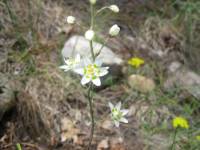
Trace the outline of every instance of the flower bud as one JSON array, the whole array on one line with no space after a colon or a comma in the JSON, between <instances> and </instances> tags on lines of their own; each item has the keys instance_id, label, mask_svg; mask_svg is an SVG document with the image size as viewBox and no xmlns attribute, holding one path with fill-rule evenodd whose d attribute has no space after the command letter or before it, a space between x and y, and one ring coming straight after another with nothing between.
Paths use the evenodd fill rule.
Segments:
<instances>
[{"instance_id":1,"label":"flower bud","mask_svg":"<svg viewBox=\"0 0 200 150\"><path fill-rule=\"evenodd\" d=\"M67 19L67 23L70 24L74 24L76 19L76 18L72 16L68 16Z\"/></svg>"},{"instance_id":2,"label":"flower bud","mask_svg":"<svg viewBox=\"0 0 200 150\"><path fill-rule=\"evenodd\" d=\"M92 5L96 4L96 0L89 0L91 4L94 4Z\"/></svg>"},{"instance_id":3,"label":"flower bud","mask_svg":"<svg viewBox=\"0 0 200 150\"><path fill-rule=\"evenodd\" d=\"M120 12L119 11L119 7L116 5L111 5L109 8L110 10L116 13Z\"/></svg>"},{"instance_id":4,"label":"flower bud","mask_svg":"<svg viewBox=\"0 0 200 150\"><path fill-rule=\"evenodd\" d=\"M85 32L85 38L88 40L92 40L93 39L95 34L93 30L89 30Z\"/></svg>"},{"instance_id":5,"label":"flower bud","mask_svg":"<svg viewBox=\"0 0 200 150\"><path fill-rule=\"evenodd\" d=\"M111 36L117 36L118 35L120 31L120 27L116 24L114 25L110 28L109 33Z\"/></svg>"}]
</instances>

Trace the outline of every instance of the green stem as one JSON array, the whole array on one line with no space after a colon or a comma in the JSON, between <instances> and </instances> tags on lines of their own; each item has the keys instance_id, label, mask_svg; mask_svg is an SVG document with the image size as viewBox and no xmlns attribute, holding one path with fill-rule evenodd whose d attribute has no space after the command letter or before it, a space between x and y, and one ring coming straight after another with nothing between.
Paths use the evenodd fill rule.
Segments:
<instances>
[{"instance_id":1,"label":"green stem","mask_svg":"<svg viewBox=\"0 0 200 150\"><path fill-rule=\"evenodd\" d=\"M171 150L173 150L175 145L175 142L177 133L177 129L176 127L173 139L173 142L171 146Z\"/></svg>"},{"instance_id":2,"label":"green stem","mask_svg":"<svg viewBox=\"0 0 200 150\"><path fill-rule=\"evenodd\" d=\"M110 8L106 6L98 10L96 14L94 15L96 16L102 12L104 10L108 8Z\"/></svg>"},{"instance_id":3,"label":"green stem","mask_svg":"<svg viewBox=\"0 0 200 150\"><path fill-rule=\"evenodd\" d=\"M94 7L91 3L90 7L91 15L91 21L90 28L93 29L94 25Z\"/></svg>"},{"instance_id":4,"label":"green stem","mask_svg":"<svg viewBox=\"0 0 200 150\"><path fill-rule=\"evenodd\" d=\"M102 50L105 46L109 39L108 37L104 42L101 47L97 53L96 55L95 53L95 60L97 56L98 57Z\"/></svg>"},{"instance_id":5,"label":"green stem","mask_svg":"<svg viewBox=\"0 0 200 150\"><path fill-rule=\"evenodd\" d=\"M93 30L94 26L94 7L91 3L90 5L91 13L91 20L90 29ZM95 60L95 56L93 48L93 42L91 39L90 44L90 49L92 57L93 63Z\"/></svg>"},{"instance_id":6,"label":"green stem","mask_svg":"<svg viewBox=\"0 0 200 150\"><path fill-rule=\"evenodd\" d=\"M90 111L90 113L92 124L91 129L89 142L87 150L90 150L91 148L91 146L93 138L95 124L94 119L93 107L92 103L93 99L92 101L93 98L92 93L93 87L92 83L90 83L88 91L88 99ZM90 29L93 30L94 26L94 8L92 4L90 4L91 14L91 22ZM93 46L93 42L91 39L90 44L90 49L92 57L93 62L95 62L95 56Z\"/></svg>"},{"instance_id":7,"label":"green stem","mask_svg":"<svg viewBox=\"0 0 200 150\"><path fill-rule=\"evenodd\" d=\"M89 142L87 150L90 150L93 138L94 130L95 123L94 120L94 115L92 102L93 100L92 96L93 98L92 93L93 87L92 83L90 83L88 91L88 100L89 104L90 112L91 117L92 125L91 129Z\"/></svg>"},{"instance_id":8,"label":"green stem","mask_svg":"<svg viewBox=\"0 0 200 150\"><path fill-rule=\"evenodd\" d=\"M92 61L95 62L95 56L93 48L93 41L91 39L90 44L90 49L92 57Z\"/></svg>"}]
</instances>

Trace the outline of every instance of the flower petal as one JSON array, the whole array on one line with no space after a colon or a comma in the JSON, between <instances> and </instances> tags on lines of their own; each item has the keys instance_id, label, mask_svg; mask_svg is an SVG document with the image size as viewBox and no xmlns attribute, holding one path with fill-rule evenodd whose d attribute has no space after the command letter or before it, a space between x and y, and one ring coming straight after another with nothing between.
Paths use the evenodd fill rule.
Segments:
<instances>
[{"instance_id":1,"label":"flower petal","mask_svg":"<svg viewBox=\"0 0 200 150\"><path fill-rule=\"evenodd\" d=\"M119 110L121 109L121 102L118 102L116 106L116 109Z\"/></svg>"},{"instance_id":2,"label":"flower petal","mask_svg":"<svg viewBox=\"0 0 200 150\"><path fill-rule=\"evenodd\" d=\"M108 102L111 112L114 107L114 105L110 102L109 103Z\"/></svg>"},{"instance_id":3,"label":"flower petal","mask_svg":"<svg viewBox=\"0 0 200 150\"><path fill-rule=\"evenodd\" d=\"M78 74L83 75L84 75L84 69L82 68L75 68L73 71Z\"/></svg>"},{"instance_id":4,"label":"flower petal","mask_svg":"<svg viewBox=\"0 0 200 150\"><path fill-rule=\"evenodd\" d=\"M102 67L102 61L100 59L96 59L95 62L96 65L100 67L101 65Z\"/></svg>"},{"instance_id":5,"label":"flower petal","mask_svg":"<svg viewBox=\"0 0 200 150\"><path fill-rule=\"evenodd\" d=\"M76 61L79 62L80 62L81 58L80 59L80 54L77 54L75 58Z\"/></svg>"},{"instance_id":6,"label":"flower petal","mask_svg":"<svg viewBox=\"0 0 200 150\"><path fill-rule=\"evenodd\" d=\"M93 63L92 62L89 58L84 58L83 60L84 66L87 66Z\"/></svg>"},{"instance_id":7,"label":"flower petal","mask_svg":"<svg viewBox=\"0 0 200 150\"><path fill-rule=\"evenodd\" d=\"M123 116L126 116L124 115L128 114L129 110L128 109L125 109L121 110Z\"/></svg>"},{"instance_id":8,"label":"flower petal","mask_svg":"<svg viewBox=\"0 0 200 150\"><path fill-rule=\"evenodd\" d=\"M81 81L81 84L84 85L91 81L90 78L87 78L84 76Z\"/></svg>"},{"instance_id":9,"label":"flower petal","mask_svg":"<svg viewBox=\"0 0 200 150\"><path fill-rule=\"evenodd\" d=\"M107 67L104 67L100 69L100 74L99 75L100 77L105 75L109 73L108 72Z\"/></svg>"},{"instance_id":10,"label":"flower petal","mask_svg":"<svg viewBox=\"0 0 200 150\"><path fill-rule=\"evenodd\" d=\"M97 85L95 86L100 86L101 84L100 78L97 78L92 80L93 84Z\"/></svg>"},{"instance_id":11,"label":"flower petal","mask_svg":"<svg viewBox=\"0 0 200 150\"><path fill-rule=\"evenodd\" d=\"M63 65L58 68L63 69L66 71L70 70L70 67L66 65Z\"/></svg>"},{"instance_id":12,"label":"flower petal","mask_svg":"<svg viewBox=\"0 0 200 150\"><path fill-rule=\"evenodd\" d=\"M128 120L126 118L122 118L118 121L125 123L128 123Z\"/></svg>"},{"instance_id":13,"label":"flower petal","mask_svg":"<svg viewBox=\"0 0 200 150\"><path fill-rule=\"evenodd\" d=\"M114 121L115 126L118 127L119 127L119 122L118 121Z\"/></svg>"}]
</instances>

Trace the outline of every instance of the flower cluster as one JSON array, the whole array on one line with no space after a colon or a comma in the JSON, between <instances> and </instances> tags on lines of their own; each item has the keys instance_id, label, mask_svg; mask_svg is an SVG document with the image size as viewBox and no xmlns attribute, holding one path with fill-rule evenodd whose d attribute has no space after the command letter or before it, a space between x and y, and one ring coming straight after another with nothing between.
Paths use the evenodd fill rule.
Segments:
<instances>
[{"instance_id":1,"label":"flower cluster","mask_svg":"<svg viewBox=\"0 0 200 150\"><path fill-rule=\"evenodd\" d=\"M189 125L186 119L182 117L176 117L173 119L173 123L172 123L174 128L179 128L177 127L188 129L189 127Z\"/></svg>"},{"instance_id":2,"label":"flower cluster","mask_svg":"<svg viewBox=\"0 0 200 150\"><path fill-rule=\"evenodd\" d=\"M136 57L134 57L128 60L128 64L136 68L137 68L144 64L144 60L140 58Z\"/></svg>"},{"instance_id":3,"label":"flower cluster","mask_svg":"<svg viewBox=\"0 0 200 150\"><path fill-rule=\"evenodd\" d=\"M127 123L128 123L128 121L124 116L128 114L128 110L126 109L122 109L121 111L121 102L117 103L117 105L115 106L111 103L109 101L109 108L110 106L112 120L113 120L116 127L119 127L120 122Z\"/></svg>"},{"instance_id":4,"label":"flower cluster","mask_svg":"<svg viewBox=\"0 0 200 150\"><path fill-rule=\"evenodd\" d=\"M78 53L75 58L67 58L69 59L64 58L64 61L66 65L64 65L60 66L60 69L63 69L65 72L71 70L75 70L79 65L81 61L80 56Z\"/></svg>"},{"instance_id":5,"label":"flower cluster","mask_svg":"<svg viewBox=\"0 0 200 150\"><path fill-rule=\"evenodd\" d=\"M99 61L92 62L89 58L85 58L81 60L81 58L79 54L74 58L72 58L64 59L65 63L65 65L60 66L60 69L63 69L65 72L71 70L76 73L82 75L83 77L81 81L81 84L84 85L90 82L92 82L94 85L99 86L101 85L100 77L105 76L108 72L108 68L110 67L101 67L102 63Z\"/></svg>"},{"instance_id":6,"label":"flower cluster","mask_svg":"<svg viewBox=\"0 0 200 150\"><path fill-rule=\"evenodd\" d=\"M108 72L108 68L110 67L101 67L101 62L96 61L94 62L93 62L89 59L85 59L84 62L84 67L80 68L75 70L75 72L83 76L82 81L81 79L81 84L84 85L90 82L92 82L94 85L99 86L101 85L100 77L105 76Z\"/></svg>"},{"instance_id":7,"label":"flower cluster","mask_svg":"<svg viewBox=\"0 0 200 150\"><path fill-rule=\"evenodd\" d=\"M117 5L112 5L101 8L100 10L95 13L92 7L96 4L97 0L89 0L89 1L91 5L91 24L90 28L86 31L84 35L87 40L89 41L90 45L91 52L92 58L87 57L83 59L78 53L75 57L69 58L64 58L65 65L60 66L60 69L62 69L66 72L71 70L72 71L82 76L81 83L83 85L85 85L89 83L93 83L94 85L99 86L101 85L101 80L99 79L109 73L108 72L109 67L102 67L102 62L96 58L99 55L94 54L93 47L93 41L94 39L96 34L94 30L94 24L93 19L97 14L105 9L108 9L115 13L117 13L120 11ZM109 103L110 109L111 109L111 113L112 121L113 119L115 126L119 127L119 122L128 123L128 120L124 117L128 112L128 110L124 109L125 110L121 110L121 102L120 102L115 106L111 103ZM120 31L120 27L116 24L114 24L109 30L108 35L110 38L118 35ZM66 19L67 23L71 25L76 23L76 18L73 16L68 16ZM91 102L91 97L88 97L89 101ZM101 49L98 51L101 52ZM90 87L89 90L91 90Z\"/></svg>"}]
</instances>

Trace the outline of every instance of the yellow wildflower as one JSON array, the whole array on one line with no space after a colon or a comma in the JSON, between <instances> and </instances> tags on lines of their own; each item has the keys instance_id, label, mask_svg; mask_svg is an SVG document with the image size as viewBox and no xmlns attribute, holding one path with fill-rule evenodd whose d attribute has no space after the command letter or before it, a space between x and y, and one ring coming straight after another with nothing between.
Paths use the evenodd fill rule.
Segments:
<instances>
[{"instance_id":1,"label":"yellow wildflower","mask_svg":"<svg viewBox=\"0 0 200 150\"><path fill-rule=\"evenodd\" d=\"M197 135L196 138L199 142L200 140L200 135Z\"/></svg>"},{"instance_id":2,"label":"yellow wildflower","mask_svg":"<svg viewBox=\"0 0 200 150\"><path fill-rule=\"evenodd\" d=\"M134 57L128 60L128 64L136 68L137 68L144 64L144 60L140 58L136 57Z\"/></svg>"},{"instance_id":3,"label":"yellow wildflower","mask_svg":"<svg viewBox=\"0 0 200 150\"><path fill-rule=\"evenodd\" d=\"M188 129L189 127L189 125L186 119L181 117L177 117L173 119L173 127L175 128L179 127Z\"/></svg>"}]
</instances>

